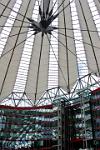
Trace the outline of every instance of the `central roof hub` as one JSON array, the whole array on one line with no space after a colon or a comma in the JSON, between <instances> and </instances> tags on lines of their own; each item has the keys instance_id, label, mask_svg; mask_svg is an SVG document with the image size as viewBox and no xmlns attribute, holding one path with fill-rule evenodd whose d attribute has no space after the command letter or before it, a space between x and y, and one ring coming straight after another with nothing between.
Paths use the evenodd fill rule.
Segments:
<instances>
[{"instance_id":1,"label":"central roof hub","mask_svg":"<svg viewBox=\"0 0 100 150\"><path fill-rule=\"evenodd\" d=\"M32 19L28 18L27 18L29 21L31 25L30 28L34 29L32 30L36 32L33 33L36 34L40 32L47 34L47 33L50 34L51 34L51 30L52 32L53 30L58 28L51 26L51 24L54 20L55 19L57 18L58 14L53 15L53 7L50 11L49 9L49 4L50 0L45 1L49 3L47 3L48 5L45 5L45 3L43 9L44 7L43 11L39 5L39 11L40 19L42 19L38 22Z\"/></svg>"},{"instance_id":2,"label":"central roof hub","mask_svg":"<svg viewBox=\"0 0 100 150\"><path fill-rule=\"evenodd\" d=\"M45 29L48 27L47 21L45 20L41 20L40 23L41 27Z\"/></svg>"}]
</instances>

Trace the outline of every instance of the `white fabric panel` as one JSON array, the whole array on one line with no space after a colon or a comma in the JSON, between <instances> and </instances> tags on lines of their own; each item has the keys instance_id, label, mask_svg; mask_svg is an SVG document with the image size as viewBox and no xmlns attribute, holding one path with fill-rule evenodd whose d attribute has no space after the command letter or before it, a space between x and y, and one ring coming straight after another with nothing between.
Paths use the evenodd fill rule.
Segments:
<instances>
[{"instance_id":1,"label":"white fabric panel","mask_svg":"<svg viewBox=\"0 0 100 150\"><path fill-rule=\"evenodd\" d=\"M59 77L58 75L59 82L59 86L61 86L65 91L68 85L68 76L67 65L66 48L61 44L62 42L66 46L65 37L66 36L59 34L58 38L61 42L61 43L59 42L59 64L62 70L62 73L60 69L59 70ZM75 49L75 45L74 40L68 37L67 38L67 46L69 50L68 51L69 70L69 79L70 87L72 87L77 79L78 75L77 70L77 65L76 61L77 63L76 56L73 54L76 54ZM65 10L66 24L66 28L68 28L72 29L71 13L69 5ZM59 28L65 28L64 23L64 19L63 14L62 12L59 16L59 23L58 21ZM69 36L73 37L73 31L71 30L66 30L67 34L67 36ZM64 29L59 29L58 34L60 31L60 33L65 34L65 33ZM65 3L65 7L69 2L69 0L66 0ZM59 2L59 4L63 1L61 0ZM63 76L62 74L63 71ZM63 77L64 74L64 78ZM63 79L65 78L65 80ZM64 81L66 80L66 82Z\"/></svg>"},{"instance_id":2,"label":"white fabric panel","mask_svg":"<svg viewBox=\"0 0 100 150\"><path fill-rule=\"evenodd\" d=\"M46 15L46 13L49 3L50 0L43 0L43 11Z\"/></svg>"},{"instance_id":3,"label":"white fabric panel","mask_svg":"<svg viewBox=\"0 0 100 150\"><path fill-rule=\"evenodd\" d=\"M82 33L83 37L84 45L86 53L88 64L89 72L91 72L98 73L96 62L93 54L93 50L91 44L88 32L86 31L83 31ZM90 11L87 1L88 0L84 0L84 2L81 0L82 7L84 12L85 17L87 21L88 27L90 31L97 31L96 27L93 21L91 12ZM96 32L90 32L90 37L91 35L92 42L94 46L94 49L96 57L98 62L99 68L100 70L100 50L99 52L100 48L100 40L98 36L98 33ZM78 0L76 0L76 3L77 7L80 20L81 29L85 29L87 30L87 27L84 19L83 16L80 5ZM89 44L86 44L87 43ZM99 48L96 48L97 47Z\"/></svg>"},{"instance_id":4,"label":"white fabric panel","mask_svg":"<svg viewBox=\"0 0 100 150\"><path fill-rule=\"evenodd\" d=\"M97 8L99 12L99 16L100 14L100 1L98 0L96 0L94 1Z\"/></svg>"},{"instance_id":5,"label":"white fabric panel","mask_svg":"<svg viewBox=\"0 0 100 150\"><path fill-rule=\"evenodd\" d=\"M9 15L11 11L11 10L12 9L16 1L17 0L11 0L9 4L8 3L8 7L10 7L5 9L6 6L8 2L10 1L8 0L1 0L0 3L4 4L5 6L4 6L0 4L0 14L0 15L3 14L1 15L5 15L3 16L0 16L0 22L0 26L3 26L4 26L5 22L6 24L7 17L10 17L9 16ZM0 33L3 27L2 28L0 27L0 31ZM6 10L4 12L3 11L4 9ZM5 16L8 16L6 17L3 17ZM2 14L2 13L2 12L4 13ZM9 8L11 8L11 9L10 9Z\"/></svg>"},{"instance_id":6,"label":"white fabric panel","mask_svg":"<svg viewBox=\"0 0 100 150\"><path fill-rule=\"evenodd\" d=\"M22 44L14 48L14 53L10 65L5 81L2 92L1 97L1 98L5 97L13 91L13 88L14 86L17 73L20 61L22 52L23 50L24 44L25 42L22 43ZM10 50L11 49L15 46L15 44L17 45L26 38L27 33L28 29L29 28L24 28L22 27L21 31L20 32L20 33L25 32L24 34L19 34L19 38L18 35L11 37L9 37L7 44L3 53L3 54ZM4 78L6 73L8 64L11 57L12 52L13 50L11 50L10 53L8 53L4 56L1 58L0 63L0 91L2 86L3 80ZM29 1L29 0L28 1L24 3L23 1L23 4L20 10L20 13L24 15L26 11ZM29 10L26 16L30 17L31 18L34 5L33 6L33 1L31 0L31 2L28 9ZM10 35L15 35L13 34L19 33L20 28L13 28ZM16 26L20 26L22 25L22 21L18 21L16 20L14 25ZM22 16L18 15L17 19L18 19L22 20L23 18ZM24 26L28 26L30 24L28 23L23 23L23 27ZM18 41L17 39L18 36ZM26 20L27 22L27 19Z\"/></svg>"},{"instance_id":7,"label":"white fabric panel","mask_svg":"<svg viewBox=\"0 0 100 150\"><path fill-rule=\"evenodd\" d=\"M38 70L39 58L41 46L41 33L40 33L36 35L34 43L32 56L31 61L29 72L28 79L27 83L26 92L29 97L30 98L34 100L35 100L36 87L37 75ZM49 45L46 35L44 35L43 45L42 50L42 54L40 63L39 76L38 80L37 93L36 98L39 99L40 97L47 88L48 84L47 86L48 78L48 68L49 52Z\"/></svg>"}]
</instances>

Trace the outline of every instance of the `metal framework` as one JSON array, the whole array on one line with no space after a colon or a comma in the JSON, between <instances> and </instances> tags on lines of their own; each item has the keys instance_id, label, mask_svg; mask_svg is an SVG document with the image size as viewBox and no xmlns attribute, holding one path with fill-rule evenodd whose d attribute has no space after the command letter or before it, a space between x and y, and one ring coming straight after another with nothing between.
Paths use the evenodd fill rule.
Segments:
<instances>
[{"instance_id":1,"label":"metal framework","mask_svg":"<svg viewBox=\"0 0 100 150\"><path fill-rule=\"evenodd\" d=\"M89 74L83 77L78 79L75 84L73 88L72 89L71 93L68 93L61 88L62 87L58 87L46 90L42 96L41 96L34 104L32 99L28 99L28 97L26 93L16 92L11 93L9 96L1 101L1 105L4 104L8 104L8 105L17 107L22 106L26 107L28 106L32 107L30 106L38 106L46 104L44 105L46 105L61 101L62 99L66 101L68 103L72 103L72 99L73 99L79 96L79 92L80 93L84 91L90 92L92 90L97 89L95 88L100 87L100 79L98 78L93 74Z\"/></svg>"},{"instance_id":2,"label":"metal framework","mask_svg":"<svg viewBox=\"0 0 100 150\"><path fill-rule=\"evenodd\" d=\"M94 96L91 91L93 91L100 86L100 51L99 53L100 45L100 0L26 0L5 0L0 3L1 8L0 11L0 119L1 123L0 128L1 135L0 136L0 147L2 150L11 149L47 149L69 150L78 147L79 141L82 145L82 148L87 149L92 147L91 141L95 142L95 135L99 134L97 126L92 127L93 124L92 115L96 121L96 125L98 124L98 118L95 117L96 113L92 111L98 112L96 106L99 110L98 103L90 101L90 95ZM95 107L95 110L91 107Z\"/></svg>"},{"instance_id":3,"label":"metal framework","mask_svg":"<svg viewBox=\"0 0 100 150\"><path fill-rule=\"evenodd\" d=\"M100 22L99 11L99 7L98 0L93 1L85 0L84 4L83 1L79 0L45 0L33 0L33 4L31 0L29 0L25 5L24 0L14 0L6 2L1 2L0 5L2 6L1 15L1 19L5 21L1 22L2 26L0 28L0 40L1 44L0 53L0 67L2 71L0 80L0 95L1 101L11 93L22 93L27 95L28 99L34 99L33 106L37 103L42 94L47 90L47 91L52 88L59 87L68 93L72 93L72 89L76 82L77 78L82 78L90 72L95 72L98 77L99 77L99 39L99 28ZM91 25L88 19L91 15ZM87 8L88 14L87 16L85 10ZM10 78L10 72L12 72L12 78ZM9 48L9 44L11 44L11 49ZM87 41L84 40L86 35ZM4 15L7 13L8 17ZM93 11L93 10L95 10L95 15ZM2 64L4 64L4 70ZM70 17L65 17L68 15ZM95 20L98 19L98 22Z\"/></svg>"}]
</instances>

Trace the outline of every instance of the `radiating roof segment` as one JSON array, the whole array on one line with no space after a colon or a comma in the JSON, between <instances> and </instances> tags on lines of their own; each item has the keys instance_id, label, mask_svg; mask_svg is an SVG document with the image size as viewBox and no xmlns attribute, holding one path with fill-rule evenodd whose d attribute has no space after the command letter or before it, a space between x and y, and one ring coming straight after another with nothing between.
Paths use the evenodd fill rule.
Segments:
<instances>
[{"instance_id":1,"label":"radiating roof segment","mask_svg":"<svg viewBox=\"0 0 100 150\"><path fill-rule=\"evenodd\" d=\"M16 20L17 14L20 8L22 1L23 0L17 0L15 3L14 7L12 9L12 11L11 11L9 16L2 16L8 18L5 24L3 26L1 22L2 27L1 25L2 29L2 30L0 34L0 57L2 55L3 51L9 36L12 28L15 20ZM15 2L13 1L6 3L9 4L12 2L12 4ZM5 11L4 9L3 11ZM5 15L7 15L6 13Z\"/></svg>"},{"instance_id":2,"label":"radiating roof segment","mask_svg":"<svg viewBox=\"0 0 100 150\"><path fill-rule=\"evenodd\" d=\"M94 0L88 0L88 2L92 15L93 19L97 29L99 35L100 37L100 13L98 12L98 8L96 7L98 7L96 2L98 1L94 2ZM99 5L100 5L100 4L99 3Z\"/></svg>"},{"instance_id":3,"label":"radiating roof segment","mask_svg":"<svg viewBox=\"0 0 100 150\"><path fill-rule=\"evenodd\" d=\"M81 0L76 0L76 4L79 17L81 29L82 31L83 41L85 49L85 50L87 61L89 72L93 72L97 74L99 77L100 75L100 60L99 62L100 54L99 50L100 46L100 42L99 42L100 40L98 34L98 33L95 22L94 21L91 10L90 9L89 4L87 0L84 0L84 2Z\"/></svg>"},{"instance_id":4,"label":"radiating roof segment","mask_svg":"<svg viewBox=\"0 0 100 150\"><path fill-rule=\"evenodd\" d=\"M78 15L76 6L75 2L72 2L71 5L72 21L73 27L74 36L75 44L77 59L78 71L79 77L83 77L84 75L88 74L88 70L86 57L83 41L83 39L80 26L80 21Z\"/></svg>"},{"instance_id":5,"label":"radiating roof segment","mask_svg":"<svg viewBox=\"0 0 100 150\"><path fill-rule=\"evenodd\" d=\"M48 77L48 87L49 89L55 87L59 86L58 85L58 71L59 67L58 60L58 30L55 31L57 32L53 31L51 36L49 36L51 37L47 36L49 43L50 48L49 53L49 62ZM55 1L57 0L54 0L52 5L54 6L53 13L57 10L58 6L58 2ZM58 27L58 18L56 18L52 23L53 26Z\"/></svg>"},{"instance_id":6,"label":"radiating roof segment","mask_svg":"<svg viewBox=\"0 0 100 150\"><path fill-rule=\"evenodd\" d=\"M45 91L51 88L60 87L65 91L70 93L78 78L83 77L89 73L94 72L99 78L100 74L100 2L97 0L26 0L2 0L0 3L0 67L0 100L5 99L9 94L21 92L26 94L28 98L32 100L33 104L35 104L37 99L41 97Z\"/></svg>"},{"instance_id":7,"label":"radiating roof segment","mask_svg":"<svg viewBox=\"0 0 100 150\"><path fill-rule=\"evenodd\" d=\"M19 67L15 83L13 92L24 92L25 90L25 88L27 80L28 73L30 64L31 57L32 53L32 49L34 41L34 31L33 31L30 29L29 28L27 35L27 36L23 50L23 51ZM38 8L38 3L37 0L34 6L32 17L33 18L34 18L36 22L38 18L39 6Z\"/></svg>"}]
</instances>

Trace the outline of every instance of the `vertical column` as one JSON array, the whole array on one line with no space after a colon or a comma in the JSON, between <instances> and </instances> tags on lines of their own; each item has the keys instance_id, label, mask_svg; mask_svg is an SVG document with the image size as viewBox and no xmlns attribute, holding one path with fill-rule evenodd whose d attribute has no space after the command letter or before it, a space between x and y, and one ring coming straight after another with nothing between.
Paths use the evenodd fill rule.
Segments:
<instances>
[{"instance_id":1,"label":"vertical column","mask_svg":"<svg viewBox=\"0 0 100 150\"><path fill-rule=\"evenodd\" d=\"M63 101L61 102L59 102L58 107L58 150L66 150L66 137L65 139L66 134L66 130L65 126L66 128L65 123L65 102Z\"/></svg>"}]
</instances>

